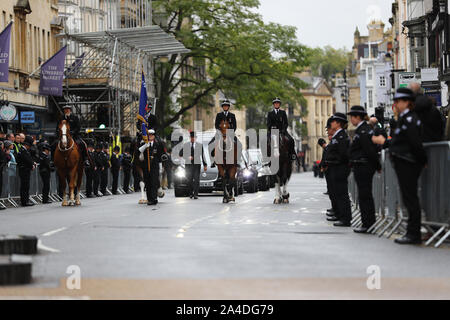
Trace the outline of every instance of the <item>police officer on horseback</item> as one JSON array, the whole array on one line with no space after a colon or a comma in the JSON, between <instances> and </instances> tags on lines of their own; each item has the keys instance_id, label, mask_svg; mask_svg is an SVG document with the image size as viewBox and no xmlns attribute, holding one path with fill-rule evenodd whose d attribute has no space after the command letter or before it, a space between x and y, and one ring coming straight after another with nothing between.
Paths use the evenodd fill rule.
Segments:
<instances>
[{"instance_id":1,"label":"police officer on horseback","mask_svg":"<svg viewBox=\"0 0 450 320\"><path fill-rule=\"evenodd\" d=\"M70 128L70 133L80 149L81 154L85 169L90 167L90 163L85 142L83 140L80 135L81 125L80 121L78 117L72 113L72 107L66 104L63 108L63 112L64 114L62 120L66 120L69 124ZM59 133L58 130L59 123L56 127L57 137Z\"/></svg>"},{"instance_id":2,"label":"police officer on horseback","mask_svg":"<svg viewBox=\"0 0 450 320\"><path fill-rule=\"evenodd\" d=\"M292 161L293 160L298 160L295 150L295 144L294 140L290 135L287 130L288 126L289 126L288 119L287 115L285 111L280 109L281 105L281 99L277 97L272 102L273 106L273 110L268 113L267 118L268 138L269 144L271 140L272 130L278 129L280 134L284 135L289 141L289 148ZM270 152L270 148L267 150Z\"/></svg>"},{"instance_id":3,"label":"police officer on horseback","mask_svg":"<svg viewBox=\"0 0 450 320\"><path fill-rule=\"evenodd\" d=\"M145 123L148 130L152 129L156 131L159 126L159 123L157 117L152 112L153 108L152 103L148 102L145 108L145 113L144 117L138 115L138 120L136 124L137 126L137 133L139 140L139 142L142 138L142 124Z\"/></svg>"},{"instance_id":4,"label":"police officer on horseback","mask_svg":"<svg viewBox=\"0 0 450 320\"><path fill-rule=\"evenodd\" d=\"M216 116L215 122L215 126L216 130L220 130L220 123L223 121L227 121L230 125L230 130L236 131L237 127L236 118L234 113L229 112L229 110L231 106L231 102L228 100L224 100L221 104L221 106L223 110L223 112L218 113Z\"/></svg>"}]
</instances>

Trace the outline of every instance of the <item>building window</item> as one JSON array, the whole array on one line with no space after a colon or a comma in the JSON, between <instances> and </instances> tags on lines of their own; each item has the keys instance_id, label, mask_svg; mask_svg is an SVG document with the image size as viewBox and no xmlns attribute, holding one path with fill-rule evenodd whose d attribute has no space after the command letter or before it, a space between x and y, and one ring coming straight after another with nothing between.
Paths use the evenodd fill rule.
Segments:
<instances>
[{"instance_id":1,"label":"building window","mask_svg":"<svg viewBox=\"0 0 450 320\"><path fill-rule=\"evenodd\" d=\"M319 116L319 104L318 100L315 100L315 112L316 116Z\"/></svg>"},{"instance_id":2,"label":"building window","mask_svg":"<svg viewBox=\"0 0 450 320\"><path fill-rule=\"evenodd\" d=\"M372 67L368 67L367 70L367 79L368 81L372 81L373 77L373 69Z\"/></svg>"},{"instance_id":3,"label":"building window","mask_svg":"<svg viewBox=\"0 0 450 320\"><path fill-rule=\"evenodd\" d=\"M324 100L321 100L321 113L323 117L325 114Z\"/></svg>"},{"instance_id":4,"label":"building window","mask_svg":"<svg viewBox=\"0 0 450 320\"><path fill-rule=\"evenodd\" d=\"M367 93L368 108L373 108L373 90L368 90Z\"/></svg>"},{"instance_id":5,"label":"building window","mask_svg":"<svg viewBox=\"0 0 450 320\"><path fill-rule=\"evenodd\" d=\"M386 88L386 77L384 76L380 76L379 81L380 87L384 88L385 86Z\"/></svg>"},{"instance_id":6,"label":"building window","mask_svg":"<svg viewBox=\"0 0 450 320\"><path fill-rule=\"evenodd\" d=\"M327 100L327 114L328 116L332 114L331 113L330 100Z\"/></svg>"}]
</instances>

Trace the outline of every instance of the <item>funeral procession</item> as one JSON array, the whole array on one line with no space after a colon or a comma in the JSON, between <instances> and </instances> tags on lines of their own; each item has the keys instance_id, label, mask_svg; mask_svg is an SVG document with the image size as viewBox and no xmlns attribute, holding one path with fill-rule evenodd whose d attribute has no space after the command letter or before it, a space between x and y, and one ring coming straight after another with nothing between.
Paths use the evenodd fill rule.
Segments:
<instances>
[{"instance_id":1,"label":"funeral procession","mask_svg":"<svg viewBox=\"0 0 450 320\"><path fill-rule=\"evenodd\" d=\"M277 305L282 300L450 300L450 122L449 117L450 53L450 8L447 0L348 0L344 1L242 0L0 0L0 300L146 300L161 308L161 319L248 316L290 319L285 312L294 305ZM170 305L157 304L158 299L177 301Z\"/></svg>"}]
</instances>

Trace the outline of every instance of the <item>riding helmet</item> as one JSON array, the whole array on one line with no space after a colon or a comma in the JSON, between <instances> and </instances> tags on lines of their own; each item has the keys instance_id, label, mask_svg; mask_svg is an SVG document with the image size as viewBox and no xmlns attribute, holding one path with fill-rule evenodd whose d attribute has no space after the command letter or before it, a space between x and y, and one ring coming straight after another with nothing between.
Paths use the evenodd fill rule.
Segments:
<instances>
[{"instance_id":1,"label":"riding helmet","mask_svg":"<svg viewBox=\"0 0 450 320\"><path fill-rule=\"evenodd\" d=\"M282 103L280 98L279 97L275 97L277 98L273 99L272 104L273 104L277 102L281 104Z\"/></svg>"},{"instance_id":2,"label":"riding helmet","mask_svg":"<svg viewBox=\"0 0 450 320\"><path fill-rule=\"evenodd\" d=\"M231 107L231 102L227 99L225 100L221 103L221 107L223 107L227 105L227 106Z\"/></svg>"}]
</instances>

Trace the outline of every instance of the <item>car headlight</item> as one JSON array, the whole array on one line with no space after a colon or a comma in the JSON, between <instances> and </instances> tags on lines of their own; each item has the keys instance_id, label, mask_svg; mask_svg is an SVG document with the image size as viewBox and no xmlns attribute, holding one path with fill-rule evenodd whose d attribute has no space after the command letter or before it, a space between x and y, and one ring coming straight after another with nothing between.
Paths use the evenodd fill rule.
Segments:
<instances>
[{"instance_id":1,"label":"car headlight","mask_svg":"<svg viewBox=\"0 0 450 320\"><path fill-rule=\"evenodd\" d=\"M250 170L246 169L245 169L243 173L244 177L248 178L249 177L253 174L252 173Z\"/></svg>"},{"instance_id":2,"label":"car headlight","mask_svg":"<svg viewBox=\"0 0 450 320\"><path fill-rule=\"evenodd\" d=\"M186 174L185 169L181 168L178 168L175 173L176 177L181 178L185 178Z\"/></svg>"}]
</instances>

